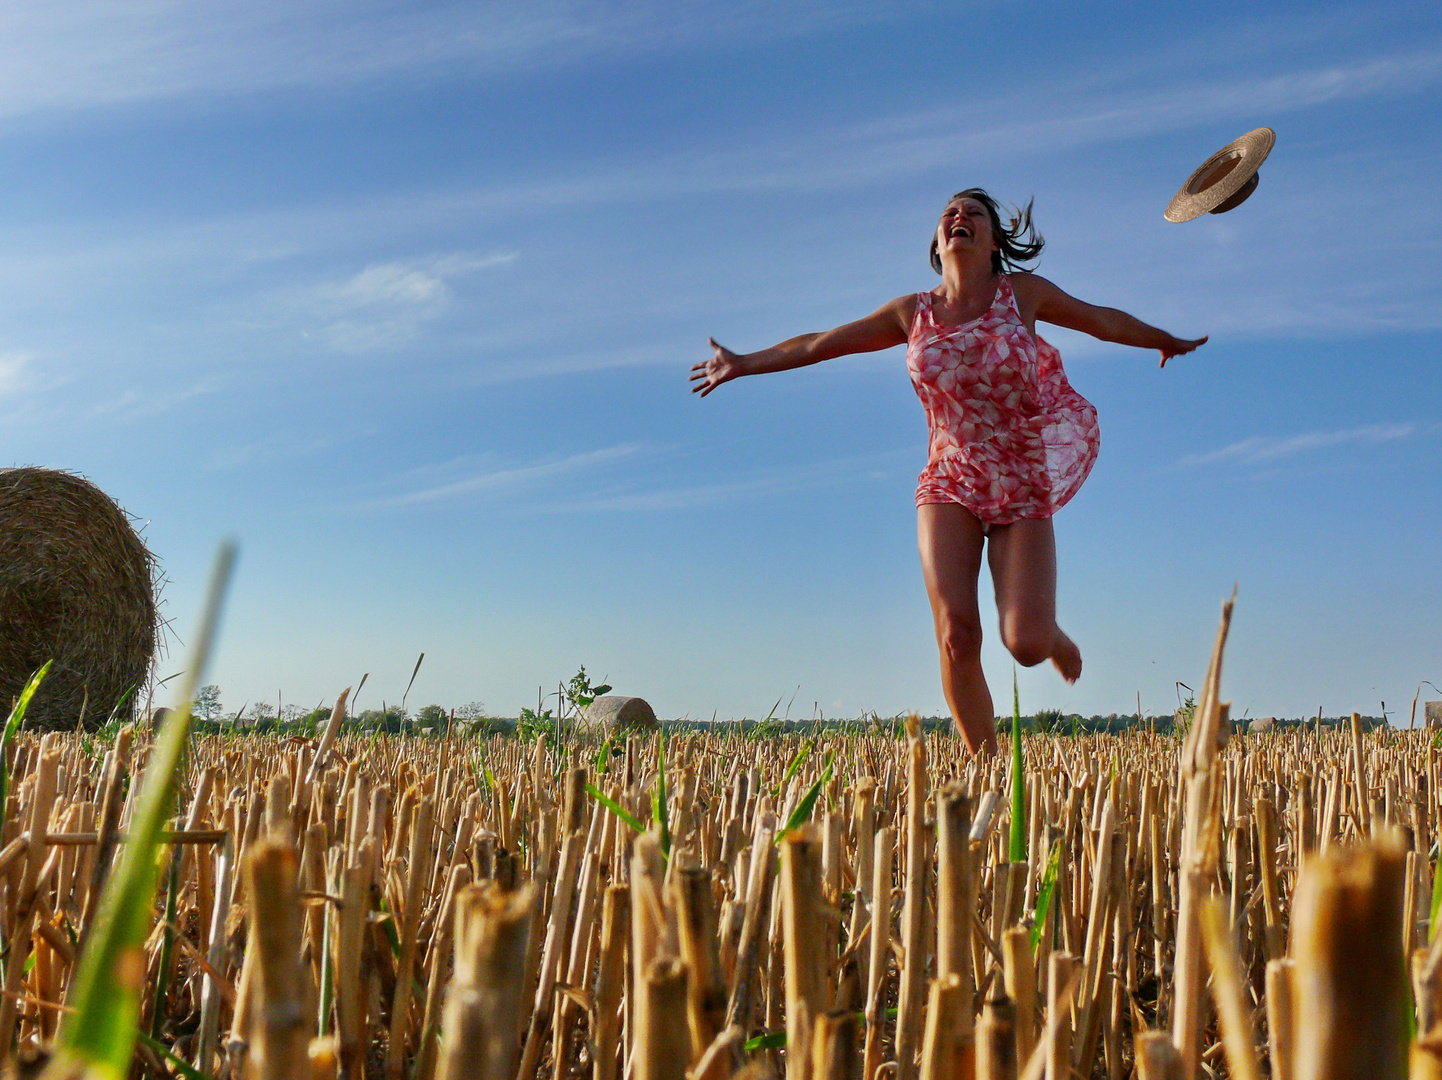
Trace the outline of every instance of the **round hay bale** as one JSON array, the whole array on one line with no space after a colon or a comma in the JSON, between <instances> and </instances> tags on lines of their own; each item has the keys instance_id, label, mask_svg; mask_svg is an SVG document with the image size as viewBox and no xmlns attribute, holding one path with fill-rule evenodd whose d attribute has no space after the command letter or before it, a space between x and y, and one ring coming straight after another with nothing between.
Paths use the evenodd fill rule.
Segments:
<instances>
[{"instance_id":1,"label":"round hay bale","mask_svg":"<svg viewBox=\"0 0 1442 1080\"><path fill-rule=\"evenodd\" d=\"M1275 717L1259 717L1251 720L1248 725L1248 734L1260 734L1270 732L1273 728L1275 724Z\"/></svg>"},{"instance_id":2,"label":"round hay bale","mask_svg":"<svg viewBox=\"0 0 1442 1080\"><path fill-rule=\"evenodd\" d=\"M583 725L608 731L624 729L651 731L658 727L659 723L653 709L643 698L618 695L607 695L596 698L585 710L582 716Z\"/></svg>"},{"instance_id":3,"label":"round hay bale","mask_svg":"<svg viewBox=\"0 0 1442 1080\"><path fill-rule=\"evenodd\" d=\"M26 724L50 730L75 727L83 709L86 727L99 727L114 712L131 721L156 648L158 629L153 557L132 527L129 516L109 496L82 477L62 471L26 467L0 470L0 707L6 711L33 672L52 659L52 669L27 709Z\"/></svg>"}]
</instances>

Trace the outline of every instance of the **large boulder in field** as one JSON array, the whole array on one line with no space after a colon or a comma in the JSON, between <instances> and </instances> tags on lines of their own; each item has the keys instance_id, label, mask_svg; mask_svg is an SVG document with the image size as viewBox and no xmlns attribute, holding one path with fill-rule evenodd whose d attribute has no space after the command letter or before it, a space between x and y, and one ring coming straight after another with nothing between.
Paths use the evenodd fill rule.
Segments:
<instances>
[{"instance_id":1,"label":"large boulder in field","mask_svg":"<svg viewBox=\"0 0 1442 1080\"><path fill-rule=\"evenodd\" d=\"M584 726L604 731L626 730L653 731L660 725L653 708L644 700L638 697L618 695L606 695L597 698L582 712L581 721Z\"/></svg>"}]
</instances>

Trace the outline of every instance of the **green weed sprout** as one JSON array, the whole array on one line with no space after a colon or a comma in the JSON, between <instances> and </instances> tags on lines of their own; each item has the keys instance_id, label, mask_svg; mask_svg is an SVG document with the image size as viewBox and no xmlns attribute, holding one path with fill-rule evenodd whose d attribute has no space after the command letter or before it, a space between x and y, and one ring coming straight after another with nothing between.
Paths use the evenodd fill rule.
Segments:
<instances>
[{"instance_id":1,"label":"green weed sprout","mask_svg":"<svg viewBox=\"0 0 1442 1080\"><path fill-rule=\"evenodd\" d=\"M235 546L226 542L218 553L194 650L177 695L177 705L160 729L136 801L128 839L104 888L93 933L80 959L70 999L75 1011L61 1023L51 1067L54 1075L84 1075L102 1080L124 1080L130 1070L136 1039L146 972L144 945L151 924L159 869L157 858L159 837L173 809L177 783L188 742L192 702L206 666L235 557Z\"/></svg>"},{"instance_id":2,"label":"green weed sprout","mask_svg":"<svg viewBox=\"0 0 1442 1080\"><path fill-rule=\"evenodd\" d=\"M1013 755L1012 768L1012 812L1009 845L1009 859L1014 862L1024 862L1028 860L1026 821L1024 757L1022 743L1021 718L1019 708L1019 693L1016 670L1014 665L1013 674L1014 706L1012 734Z\"/></svg>"},{"instance_id":3,"label":"green weed sprout","mask_svg":"<svg viewBox=\"0 0 1442 1080\"><path fill-rule=\"evenodd\" d=\"M821 774L805 793L794 808L785 825L776 836L774 843L778 844L793 830L806 823L810 818L823 787L831 780L833 768L834 752L830 752L827 757Z\"/></svg>"},{"instance_id":4,"label":"green weed sprout","mask_svg":"<svg viewBox=\"0 0 1442 1080\"><path fill-rule=\"evenodd\" d=\"M13 736L22 721L32 698L48 673L53 663L53 659L48 661L30 677L14 705L0 737L0 829L3 829L5 808L8 800L9 778L8 751Z\"/></svg>"}]
</instances>

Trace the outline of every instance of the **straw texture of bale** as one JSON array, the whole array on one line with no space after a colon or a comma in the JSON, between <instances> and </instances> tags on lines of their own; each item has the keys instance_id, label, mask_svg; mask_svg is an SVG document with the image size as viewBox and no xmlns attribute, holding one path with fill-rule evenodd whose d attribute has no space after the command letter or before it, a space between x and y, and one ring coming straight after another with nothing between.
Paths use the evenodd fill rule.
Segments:
<instances>
[{"instance_id":1,"label":"straw texture of bale","mask_svg":"<svg viewBox=\"0 0 1442 1080\"><path fill-rule=\"evenodd\" d=\"M582 726L608 731L614 729L653 730L658 727L658 721L653 709L643 698L619 695L607 695L596 698L584 711L581 718Z\"/></svg>"},{"instance_id":2,"label":"straw texture of bale","mask_svg":"<svg viewBox=\"0 0 1442 1080\"><path fill-rule=\"evenodd\" d=\"M121 508L101 490L79 475L39 468L0 469L0 704L7 707L33 672L50 659L55 663L27 711L27 724L48 729L74 728L83 710L86 727L100 726L123 699L119 712L126 720L133 718L135 703L155 651L158 630L153 558Z\"/></svg>"}]
</instances>

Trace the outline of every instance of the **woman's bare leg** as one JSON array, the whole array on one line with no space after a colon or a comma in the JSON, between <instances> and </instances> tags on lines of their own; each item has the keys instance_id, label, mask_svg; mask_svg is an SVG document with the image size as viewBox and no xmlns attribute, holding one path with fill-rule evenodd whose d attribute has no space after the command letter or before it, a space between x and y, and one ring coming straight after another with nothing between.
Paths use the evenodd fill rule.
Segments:
<instances>
[{"instance_id":1,"label":"woman's bare leg","mask_svg":"<svg viewBox=\"0 0 1442 1080\"><path fill-rule=\"evenodd\" d=\"M956 504L923 505L918 508L918 541L924 577L931 604L940 654L943 690L956 725L972 752L995 751L997 744L992 700L981 668L980 653L982 634L977 595L977 584L985 538L982 523L966 509Z\"/></svg>"},{"instance_id":2,"label":"woman's bare leg","mask_svg":"<svg viewBox=\"0 0 1442 1080\"><path fill-rule=\"evenodd\" d=\"M1050 519L1023 519L1005 526L994 526L990 532L988 552L1003 642L1019 664L1029 667L1050 659L1068 683L1074 683L1082 672L1082 658L1077 646L1056 624L1056 559L1053 527Z\"/></svg>"}]
</instances>

